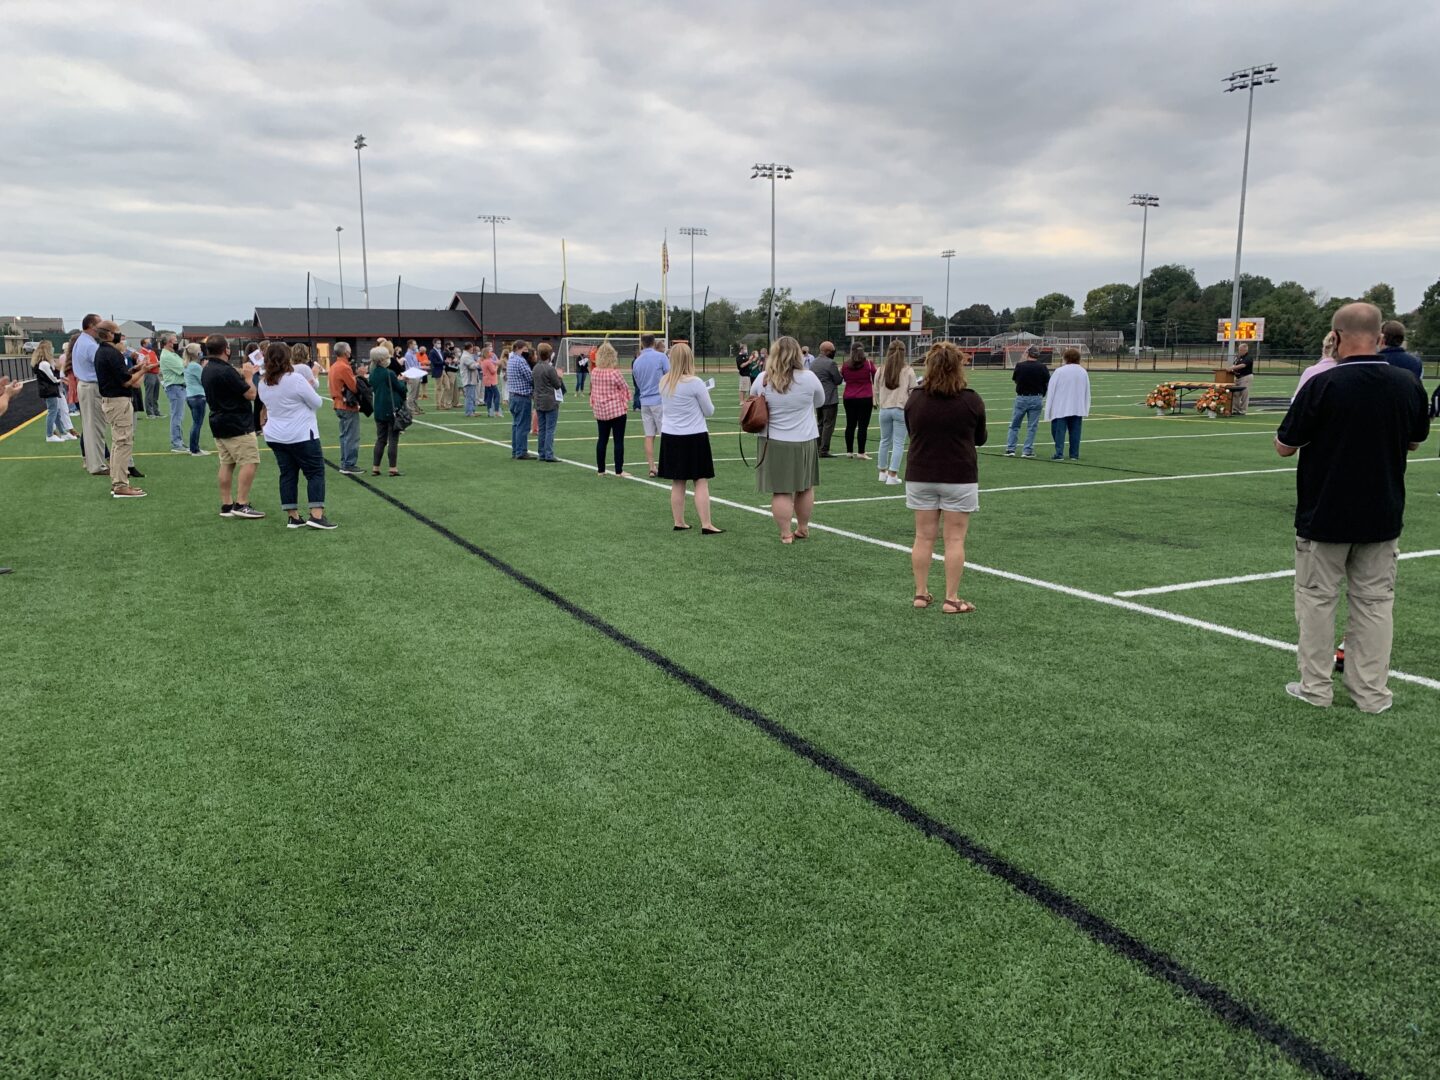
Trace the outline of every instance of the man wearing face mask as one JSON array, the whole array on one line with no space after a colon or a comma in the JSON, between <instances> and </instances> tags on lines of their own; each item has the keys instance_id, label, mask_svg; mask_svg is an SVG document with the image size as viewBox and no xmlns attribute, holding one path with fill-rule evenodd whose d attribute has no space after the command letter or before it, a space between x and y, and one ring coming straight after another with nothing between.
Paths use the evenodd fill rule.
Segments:
<instances>
[{"instance_id":1,"label":"man wearing face mask","mask_svg":"<svg viewBox=\"0 0 1440 1080\"><path fill-rule=\"evenodd\" d=\"M528 452L528 445L532 414L533 379L532 370L533 366L532 351L528 342L517 341L507 363L507 383L512 424L512 458L516 460L535 460L537 456Z\"/></svg>"}]
</instances>

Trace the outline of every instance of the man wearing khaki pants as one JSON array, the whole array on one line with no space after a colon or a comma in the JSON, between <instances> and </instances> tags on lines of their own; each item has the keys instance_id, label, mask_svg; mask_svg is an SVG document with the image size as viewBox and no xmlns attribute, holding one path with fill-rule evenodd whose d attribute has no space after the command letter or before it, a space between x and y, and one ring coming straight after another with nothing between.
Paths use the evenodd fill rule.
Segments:
<instances>
[{"instance_id":1,"label":"man wearing khaki pants","mask_svg":"<svg viewBox=\"0 0 1440 1080\"><path fill-rule=\"evenodd\" d=\"M132 392L142 384L146 371L146 364L136 364L133 370L127 369L123 355L114 343L119 335L118 325L111 321L101 321L94 327L99 344L94 359L97 389L104 418L109 427L112 443L109 467L113 498L143 498L146 492L129 484L128 477L132 460L134 425Z\"/></svg>"},{"instance_id":2,"label":"man wearing khaki pants","mask_svg":"<svg viewBox=\"0 0 1440 1080\"><path fill-rule=\"evenodd\" d=\"M1393 609L1398 541L1403 525L1406 459L1429 435L1427 395L1414 376L1377 356L1382 312L1369 303L1351 303L1337 310L1333 319L1338 365L1309 380L1299 391L1277 433L1275 446L1282 458L1300 453L1297 475L1295 611L1299 630L1298 661L1300 681L1286 685L1288 695L1319 707L1329 707L1333 693L1335 614L1342 587L1347 595L1348 609L1344 685L1360 712L1378 714L1391 707L1392 695L1387 686L1393 633Z\"/></svg>"}]
</instances>

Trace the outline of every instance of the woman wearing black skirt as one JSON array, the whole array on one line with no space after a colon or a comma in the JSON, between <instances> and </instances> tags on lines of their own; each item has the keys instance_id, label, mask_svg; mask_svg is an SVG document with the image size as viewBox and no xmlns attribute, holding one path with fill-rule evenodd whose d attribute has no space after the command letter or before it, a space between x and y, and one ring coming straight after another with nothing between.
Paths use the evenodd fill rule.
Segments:
<instances>
[{"instance_id":1,"label":"woman wearing black skirt","mask_svg":"<svg viewBox=\"0 0 1440 1080\"><path fill-rule=\"evenodd\" d=\"M703 535L715 535L724 532L711 522L708 480L714 476L714 471L706 418L714 414L714 408L707 387L694 373L694 360L691 347L679 342L668 351L669 372L662 377L660 387L662 410L661 438L658 475L672 482L671 499L673 526L677 532L691 529L685 521L686 482L694 482L694 496Z\"/></svg>"}]
</instances>

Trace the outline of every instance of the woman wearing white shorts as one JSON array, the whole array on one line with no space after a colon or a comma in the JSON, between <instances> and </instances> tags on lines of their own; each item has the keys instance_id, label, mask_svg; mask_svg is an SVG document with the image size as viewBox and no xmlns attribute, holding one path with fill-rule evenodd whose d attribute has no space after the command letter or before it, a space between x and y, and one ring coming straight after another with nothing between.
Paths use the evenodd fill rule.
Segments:
<instances>
[{"instance_id":1,"label":"woman wearing white shorts","mask_svg":"<svg viewBox=\"0 0 1440 1080\"><path fill-rule=\"evenodd\" d=\"M978 448L987 440L985 408L982 398L967 386L963 353L950 341L934 344L926 355L923 383L908 396L904 411L910 442L905 477L907 507L915 512L915 537L911 552L915 589L913 606L920 610L934 603L928 587L935 543L943 522L945 589L942 611L947 614L971 613L976 606L957 596L965 558L964 547L970 515L978 509Z\"/></svg>"}]
</instances>

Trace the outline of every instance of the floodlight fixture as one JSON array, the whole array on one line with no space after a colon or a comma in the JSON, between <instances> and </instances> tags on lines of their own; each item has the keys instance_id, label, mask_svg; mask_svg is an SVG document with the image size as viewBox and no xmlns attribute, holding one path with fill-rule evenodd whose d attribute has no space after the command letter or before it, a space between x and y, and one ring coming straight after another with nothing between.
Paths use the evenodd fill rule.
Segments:
<instances>
[{"instance_id":1,"label":"floodlight fixture","mask_svg":"<svg viewBox=\"0 0 1440 1080\"><path fill-rule=\"evenodd\" d=\"M775 186L777 180L792 180L794 169L787 165L772 162L753 164L751 179L768 179L771 183L771 276L770 293L769 336L772 344L778 334L778 311L775 294L776 288L776 272Z\"/></svg>"},{"instance_id":2,"label":"floodlight fixture","mask_svg":"<svg viewBox=\"0 0 1440 1080\"><path fill-rule=\"evenodd\" d=\"M498 224L510 222L511 218L505 215L481 214L476 218L483 223L489 223L492 227L492 280L494 284L494 291L498 293L498 251L497 228Z\"/></svg>"},{"instance_id":3,"label":"floodlight fixture","mask_svg":"<svg viewBox=\"0 0 1440 1080\"><path fill-rule=\"evenodd\" d=\"M1236 258L1232 284L1232 298L1230 328L1227 355L1233 365L1236 349L1236 331L1240 315L1241 293L1241 263L1246 196L1248 181L1248 166L1253 118L1254 94L1256 87L1275 83L1277 67L1273 62L1238 70L1223 78L1225 94L1241 90L1247 91L1247 118L1242 170L1242 180L1237 232Z\"/></svg>"}]
</instances>

